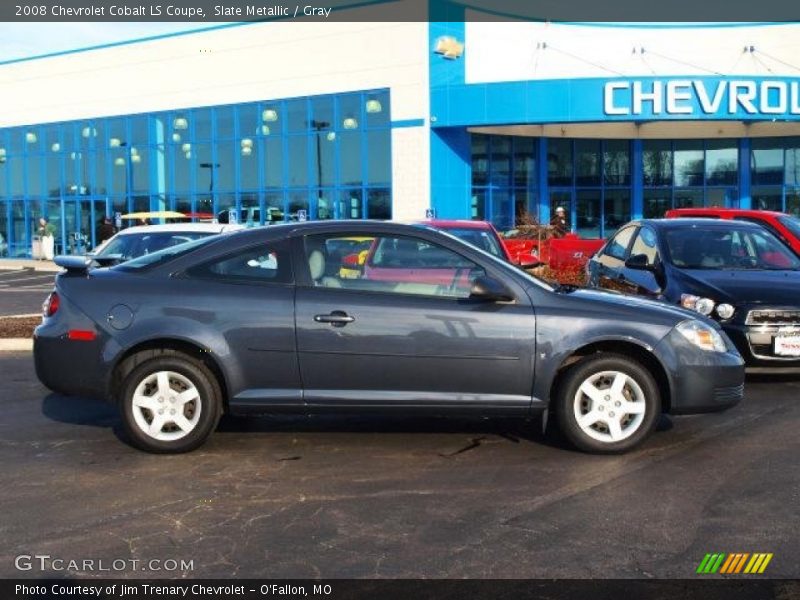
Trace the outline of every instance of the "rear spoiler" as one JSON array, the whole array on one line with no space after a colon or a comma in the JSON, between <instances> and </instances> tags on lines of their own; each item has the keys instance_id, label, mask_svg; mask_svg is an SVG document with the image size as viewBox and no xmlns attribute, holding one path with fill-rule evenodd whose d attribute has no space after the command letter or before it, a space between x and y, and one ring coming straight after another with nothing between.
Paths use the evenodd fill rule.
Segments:
<instances>
[{"instance_id":1,"label":"rear spoiler","mask_svg":"<svg viewBox=\"0 0 800 600\"><path fill-rule=\"evenodd\" d=\"M54 258L54 263L58 266L66 269L68 273L78 274L81 273L87 273L93 262L94 262L92 258L87 256L75 256L59 255Z\"/></svg>"},{"instance_id":2,"label":"rear spoiler","mask_svg":"<svg viewBox=\"0 0 800 600\"><path fill-rule=\"evenodd\" d=\"M125 257L121 254L108 254L110 255L98 256L92 256L88 257L94 262L101 267L106 267L113 266L120 263L126 261Z\"/></svg>"}]
</instances>

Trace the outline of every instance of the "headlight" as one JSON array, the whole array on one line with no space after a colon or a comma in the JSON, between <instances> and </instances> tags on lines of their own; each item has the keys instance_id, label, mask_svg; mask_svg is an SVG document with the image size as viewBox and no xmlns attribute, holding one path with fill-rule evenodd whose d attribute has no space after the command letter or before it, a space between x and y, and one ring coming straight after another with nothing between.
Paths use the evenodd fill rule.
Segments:
<instances>
[{"instance_id":1,"label":"headlight","mask_svg":"<svg viewBox=\"0 0 800 600\"><path fill-rule=\"evenodd\" d=\"M681 294L681 304L684 308L688 308L706 316L710 315L713 311L715 304L713 300L689 294Z\"/></svg>"},{"instance_id":2,"label":"headlight","mask_svg":"<svg viewBox=\"0 0 800 600\"><path fill-rule=\"evenodd\" d=\"M694 320L682 321L675 329L684 336L690 342L704 350L718 352L726 352L727 348L724 340L717 330L707 324Z\"/></svg>"},{"instance_id":3,"label":"headlight","mask_svg":"<svg viewBox=\"0 0 800 600\"><path fill-rule=\"evenodd\" d=\"M721 319L726 320L732 318L735 312L735 309L732 305L723 303L718 305L716 309L717 314Z\"/></svg>"}]
</instances>

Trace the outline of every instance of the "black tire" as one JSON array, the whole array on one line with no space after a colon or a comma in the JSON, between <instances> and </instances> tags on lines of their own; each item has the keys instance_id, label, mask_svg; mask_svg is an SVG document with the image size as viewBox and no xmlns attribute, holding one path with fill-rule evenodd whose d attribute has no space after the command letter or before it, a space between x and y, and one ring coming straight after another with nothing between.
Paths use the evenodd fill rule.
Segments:
<instances>
[{"instance_id":1,"label":"black tire","mask_svg":"<svg viewBox=\"0 0 800 600\"><path fill-rule=\"evenodd\" d=\"M643 441L654 429L661 412L661 401L658 385L649 370L634 359L623 355L608 353L601 353L585 357L570 366L560 379L553 397L553 407L556 413L559 430L572 445L585 452L600 454L616 454L628 451ZM637 416L623 413L628 425L621 425L620 430L626 437L617 441L612 440L608 421L600 421L586 428L593 430L593 435L609 439L597 439L581 427L576 416L576 396L583 383L605 372L623 373L635 383L626 382L623 394L630 398L632 393L642 392L643 398L639 397L637 406L645 405L641 419ZM614 397L605 404L610 394L604 396L597 407L597 415L614 415ZM581 404L588 404L584 411L594 410L594 403L585 393ZM607 378L599 378L599 382L604 385ZM620 422L619 415L615 415Z\"/></svg>"},{"instance_id":2,"label":"black tire","mask_svg":"<svg viewBox=\"0 0 800 600\"><path fill-rule=\"evenodd\" d=\"M153 453L182 453L191 451L202 445L216 428L222 412L222 395L219 383L214 375L204 363L180 353L172 352L160 355L156 352L154 357L142 361L124 377L121 388L120 405L125 432L133 445L142 450ZM180 378L187 380L195 387L198 393L199 413L193 428L178 439L163 440L151 436L140 427L134 414L134 395L138 386L158 372L170 372L178 376L174 379L170 379L170 385L181 386ZM181 435L181 430L175 424L167 422L162 430L175 429L173 435ZM197 409L198 405L193 402L186 410ZM150 414L149 408L147 412L140 412L140 419Z\"/></svg>"}]
</instances>

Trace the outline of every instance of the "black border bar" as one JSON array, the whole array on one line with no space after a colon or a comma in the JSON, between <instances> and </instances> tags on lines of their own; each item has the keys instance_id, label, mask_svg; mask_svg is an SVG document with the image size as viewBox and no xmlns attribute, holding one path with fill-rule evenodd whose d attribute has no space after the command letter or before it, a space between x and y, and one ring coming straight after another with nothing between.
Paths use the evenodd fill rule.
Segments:
<instances>
[{"instance_id":1,"label":"black border bar","mask_svg":"<svg viewBox=\"0 0 800 600\"><path fill-rule=\"evenodd\" d=\"M0 5L0 22L194 22L198 24L220 22L247 22L276 20L293 21L368 21L393 22L531 20L538 21L673 23L678 22L783 22L800 20L800 3L794 0L618 0L276 0L4 0Z\"/></svg>"},{"instance_id":2,"label":"black border bar","mask_svg":"<svg viewBox=\"0 0 800 600\"><path fill-rule=\"evenodd\" d=\"M285 600L537 600L750 600L800 598L800 580L772 580L744 577L727 579L643 580L323 580L193 580L189 579L161 580L94 579L84 577L73 579L47 580L3 580L0 584L0 596L3 600L40 599L80 599L179 600L216 599L262 600L270 598ZM160 593L144 586L162 587Z\"/></svg>"}]
</instances>

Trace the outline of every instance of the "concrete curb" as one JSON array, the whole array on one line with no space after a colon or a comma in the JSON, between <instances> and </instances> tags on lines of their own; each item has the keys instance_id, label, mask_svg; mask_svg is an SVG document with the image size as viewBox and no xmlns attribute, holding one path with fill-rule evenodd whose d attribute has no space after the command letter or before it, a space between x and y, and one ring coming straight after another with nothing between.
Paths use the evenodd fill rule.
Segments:
<instances>
[{"instance_id":1,"label":"concrete curb","mask_svg":"<svg viewBox=\"0 0 800 600\"><path fill-rule=\"evenodd\" d=\"M18 314L12 315L0 315L0 319L12 319L27 318L42 317L41 312L39 313Z\"/></svg>"},{"instance_id":2,"label":"concrete curb","mask_svg":"<svg viewBox=\"0 0 800 600\"><path fill-rule=\"evenodd\" d=\"M7 338L5 339L0 339L0 352L28 352L32 351L33 341L31 338Z\"/></svg>"}]
</instances>

